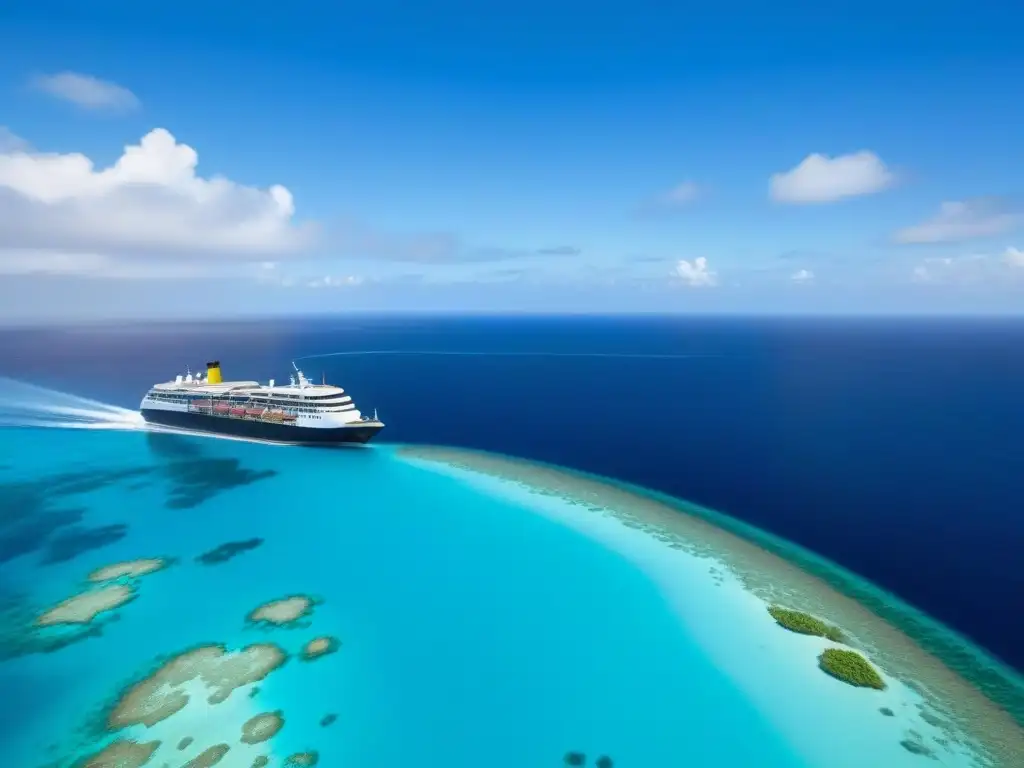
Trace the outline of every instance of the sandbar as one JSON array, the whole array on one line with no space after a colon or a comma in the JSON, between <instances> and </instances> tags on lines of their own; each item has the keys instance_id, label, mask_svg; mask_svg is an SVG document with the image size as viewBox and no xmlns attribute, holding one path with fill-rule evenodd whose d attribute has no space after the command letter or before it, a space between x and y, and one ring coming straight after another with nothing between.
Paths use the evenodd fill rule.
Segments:
<instances>
[{"instance_id":1,"label":"sandbar","mask_svg":"<svg viewBox=\"0 0 1024 768\"><path fill-rule=\"evenodd\" d=\"M288 597L271 601L258 607L247 616L248 622L268 624L281 627L289 626L313 612L314 600L308 596L294 595Z\"/></svg>"},{"instance_id":2,"label":"sandbar","mask_svg":"<svg viewBox=\"0 0 1024 768\"><path fill-rule=\"evenodd\" d=\"M124 692L108 714L107 725L110 730L116 730L138 724L153 726L184 708L191 698L186 688L194 681L202 682L210 693L209 703L223 702L235 689L263 679L287 660L287 654L278 646L271 644L254 644L230 653L223 645L207 645L188 650L168 660L147 677L134 684Z\"/></svg>"},{"instance_id":3,"label":"sandbar","mask_svg":"<svg viewBox=\"0 0 1024 768\"><path fill-rule=\"evenodd\" d=\"M243 724L241 741L246 744L256 744L272 738L284 726L284 720L281 710L257 714Z\"/></svg>"},{"instance_id":4,"label":"sandbar","mask_svg":"<svg viewBox=\"0 0 1024 768\"><path fill-rule=\"evenodd\" d=\"M72 625L87 625L100 614L125 605L136 597L134 590L128 585L120 584L110 584L105 586L83 592L68 598L39 616L36 620L37 626Z\"/></svg>"},{"instance_id":5,"label":"sandbar","mask_svg":"<svg viewBox=\"0 0 1024 768\"><path fill-rule=\"evenodd\" d=\"M126 739L113 742L99 752L83 760L82 768L140 768L146 764L160 745L160 741L154 741L142 743Z\"/></svg>"},{"instance_id":6,"label":"sandbar","mask_svg":"<svg viewBox=\"0 0 1024 768\"><path fill-rule=\"evenodd\" d=\"M576 471L485 452L430 446L402 446L396 455L414 462L426 462L510 482L531 493L567 501L597 515L613 517L626 526L644 532L671 548L716 561L735 577L743 589L768 605L778 605L828 619L885 674L914 686L926 703L942 712L975 742L985 761L998 766L1018 767L1024 751L1024 680L1012 670L891 594L884 593L845 569L791 543L709 509L642 488Z\"/></svg>"},{"instance_id":7,"label":"sandbar","mask_svg":"<svg viewBox=\"0 0 1024 768\"><path fill-rule=\"evenodd\" d=\"M306 661L311 661L321 657L335 652L340 646L340 641L333 637L329 636L322 636L309 641L303 647L301 654L301 658Z\"/></svg>"},{"instance_id":8,"label":"sandbar","mask_svg":"<svg viewBox=\"0 0 1024 768\"><path fill-rule=\"evenodd\" d=\"M140 578L166 568L171 562L165 558L142 558L133 560L120 562L101 567L91 572L87 577L88 581L96 583L123 578Z\"/></svg>"},{"instance_id":9,"label":"sandbar","mask_svg":"<svg viewBox=\"0 0 1024 768\"><path fill-rule=\"evenodd\" d=\"M183 766L182 768L210 768L220 762L230 749L227 744L219 744L208 748Z\"/></svg>"}]
</instances>

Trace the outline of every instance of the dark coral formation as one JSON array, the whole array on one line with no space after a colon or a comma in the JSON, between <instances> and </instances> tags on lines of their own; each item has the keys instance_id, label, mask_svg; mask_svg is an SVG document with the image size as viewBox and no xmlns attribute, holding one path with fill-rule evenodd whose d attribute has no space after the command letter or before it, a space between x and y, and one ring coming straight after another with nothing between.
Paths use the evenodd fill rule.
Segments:
<instances>
[{"instance_id":1,"label":"dark coral formation","mask_svg":"<svg viewBox=\"0 0 1024 768\"><path fill-rule=\"evenodd\" d=\"M42 558L42 564L51 564L69 561L87 552L113 544L124 538L128 530L128 526L122 522L103 526L93 527L72 526L59 532L49 540Z\"/></svg>"},{"instance_id":2,"label":"dark coral formation","mask_svg":"<svg viewBox=\"0 0 1024 768\"><path fill-rule=\"evenodd\" d=\"M193 743L193 737L183 737L179 742L177 746L178 750L184 750Z\"/></svg>"},{"instance_id":3,"label":"dark coral formation","mask_svg":"<svg viewBox=\"0 0 1024 768\"><path fill-rule=\"evenodd\" d=\"M894 716L894 713L892 709L887 707L881 707L879 710L880 713L885 716L890 717Z\"/></svg>"},{"instance_id":4,"label":"dark coral formation","mask_svg":"<svg viewBox=\"0 0 1024 768\"><path fill-rule=\"evenodd\" d=\"M333 713L328 713L321 719L319 723L321 727L327 727L335 723L337 719L337 715Z\"/></svg>"},{"instance_id":5,"label":"dark coral formation","mask_svg":"<svg viewBox=\"0 0 1024 768\"><path fill-rule=\"evenodd\" d=\"M611 758L607 756L600 756L597 760L595 764L597 768L613 768L613 762Z\"/></svg>"},{"instance_id":6,"label":"dark coral formation","mask_svg":"<svg viewBox=\"0 0 1024 768\"><path fill-rule=\"evenodd\" d=\"M571 751L566 754L563 759L563 763L568 766L580 766L584 765L586 761L585 754L580 752Z\"/></svg>"},{"instance_id":7,"label":"dark coral formation","mask_svg":"<svg viewBox=\"0 0 1024 768\"><path fill-rule=\"evenodd\" d=\"M294 753L286 758L284 764L285 768L306 768L319 764L319 753L314 750L304 752Z\"/></svg>"},{"instance_id":8,"label":"dark coral formation","mask_svg":"<svg viewBox=\"0 0 1024 768\"><path fill-rule=\"evenodd\" d=\"M936 757L934 751L916 739L904 739L899 743L902 747L913 754L932 758Z\"/></svg>"},{"instance_id":9,"label":"dark coral formation","mask_svg":"<svg viewBox=\"0 0 1024 768\"><path fill-rule=\"evenodd\" d=\"M182 510L195 508L224 492L276 476L277 472L273 470L256 471L243 467L238 459L221 459L203 458L195 461L178 461L167 464L163 469L171 485L166 503L167 508Z\"/></svg>"},{"instance_id":10,"label":"dark coral formation","mask_svg":"<svg viewBox=\"0 0 1024 768\"><path fill-rule=\"evenodd\" d=\"M253 538L244 540L223 543L215 548L196 557L196 562L205 565L215 565L225 563L238 555L256 548L263 544L263 538Z\"/></svg>"},{"instance_id":11,"label":"dark coral formation","mask_svg":"<svg viewBox=\"0 0 1024 768\"><path fill-rule=\"evenodd\" d=\"M148 467L66 472L46 475L33 480L25 480L0 483L0 507L5 511L0 520L0 565L21 556L39 552L44 553L44 560L50 562L67 560L109 542L112 530L82 528L71 534L48 549L58 533L67 528L81 523L86 510L80 506L67 506L67 500L72 497L98 490L116 483L131 481L152 472Z\"/></svg>"},{"instance_id":12,"label":"dark coral formation","mask_svg":"<svg viewBox=\"0 0 1024 768\"><path fill-rule=\"evenodd\" d=\"M31 602L25 594L4 591L0 587L0 661L34 653L46 653L55 652L80 641L101 636L104 626L118 619L117 614L113 614L86 625L54 627L41 631L33 625L40 612L39 607Z\"/></svg>"}]
</instances>

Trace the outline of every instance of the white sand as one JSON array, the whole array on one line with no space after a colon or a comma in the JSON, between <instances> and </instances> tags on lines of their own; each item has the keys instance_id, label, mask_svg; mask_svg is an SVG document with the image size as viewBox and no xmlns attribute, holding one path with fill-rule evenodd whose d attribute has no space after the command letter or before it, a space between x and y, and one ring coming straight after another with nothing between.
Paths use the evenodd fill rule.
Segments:
<instances>
[{"instance_id":1,"label":"white sand","mask_svg":"<svg viewBox=\"0 0 1024 768\"><path fill-rule=\"evenodd\" d=\"M677 617L715 665L732 679L775 727L811 764L842 768L921 766L933 762L899 745L914 730L943 766L999 765L1008 768L1024 765L1024 732L1004 711L893 627L851 599L784 560L704 521L689 517L656 501L595 480L562 472L552 480L552 469L490 455L446 449L417 448L400 453L415 464L462 478L483 491L517 502L564 524L626 556L659 585ZM821 649L836 645L824 639L794 634L778 626L766 610L768 596L796 608L821 615L854 637L883 674L889 688L882 692L852 687L821 672L816 663ZM903 678L925 683L932 705L937 703L958 722L942 730L921 719L922 696L891 676L892 667ZM894 717L881 715L879 707L892 708ZM942 744L951 734L961 742Z\"/></svg>"}]
</instances>

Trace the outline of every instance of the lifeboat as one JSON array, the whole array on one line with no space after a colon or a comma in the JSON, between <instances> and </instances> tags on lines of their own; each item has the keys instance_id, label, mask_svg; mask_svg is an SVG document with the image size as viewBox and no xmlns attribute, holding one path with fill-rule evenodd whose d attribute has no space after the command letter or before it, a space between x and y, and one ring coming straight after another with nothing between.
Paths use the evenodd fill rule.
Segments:
<instances>
[{"instance_id":1,"label":"lifeboat","mask_svg":"<svg viewBox=\"0 0 1024 768\"><path fill-rule=\"evenodd\" d=\"M249 408L245 410L245 415L251 417L258 417L262 413L263 409L261 408Z\"/></svg>"},{"instance_id":2,"label":"lifeboat","mask_svg":"<svg viewBox=\"0 0 1024 768\"><path fill-rule=\"evenodd\" d=\"M212 406L212 403L208 401L193 402L193 407L199 410L211 410Z\"/></svg>"},{"instance_id":3,"label":"lifeboat","mask_svg":"<svg viewBox=\"0 0 1024 768\"><path fill-rule=\"evenodd\" d=\"M270 411L262 415L263 419L269 421L283 421L284 414L278 411Z\"/></svg>"},{"instance_id":4,"label":"lifeboat","mask_svg":"<svg viewBox=\"0 0 1024 768\"><path fill-rule=\"evenodd\" d=\"M293 422L297 420L297 416L293 414L283 414L283 421L288 422Z\"/></svg>"},{"instance_id":5,"label":"lifeboat","mask_svg":"<svg viewBox=\"0 0 1024 768\"><path fill-rule=\"evenodd\" d=\"M232 407L229 412L231 416L235 416L237 417L244 416L246 411L245 407Z\"/></svg>"}]
</instances>

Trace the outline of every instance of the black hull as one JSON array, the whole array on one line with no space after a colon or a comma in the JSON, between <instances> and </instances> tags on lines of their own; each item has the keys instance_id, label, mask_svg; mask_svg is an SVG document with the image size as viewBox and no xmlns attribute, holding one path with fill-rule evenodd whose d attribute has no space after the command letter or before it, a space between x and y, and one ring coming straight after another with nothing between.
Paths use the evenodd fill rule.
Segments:
<instances>
[{"instance_id":1,"label":"black hull","mask_svg":"<svg viewBox=\"0 0 1024 768\"><path fill-rule=\"evenodd\" d=\"M378 422L335 428L312 428L241 418L217 416L191 412L179 412L143 408L141 413L146 422L159 425L197 432L293 444L335 445L340 444L364 444L373 438L384 426Z\"/></svg>"}]
</instances>

